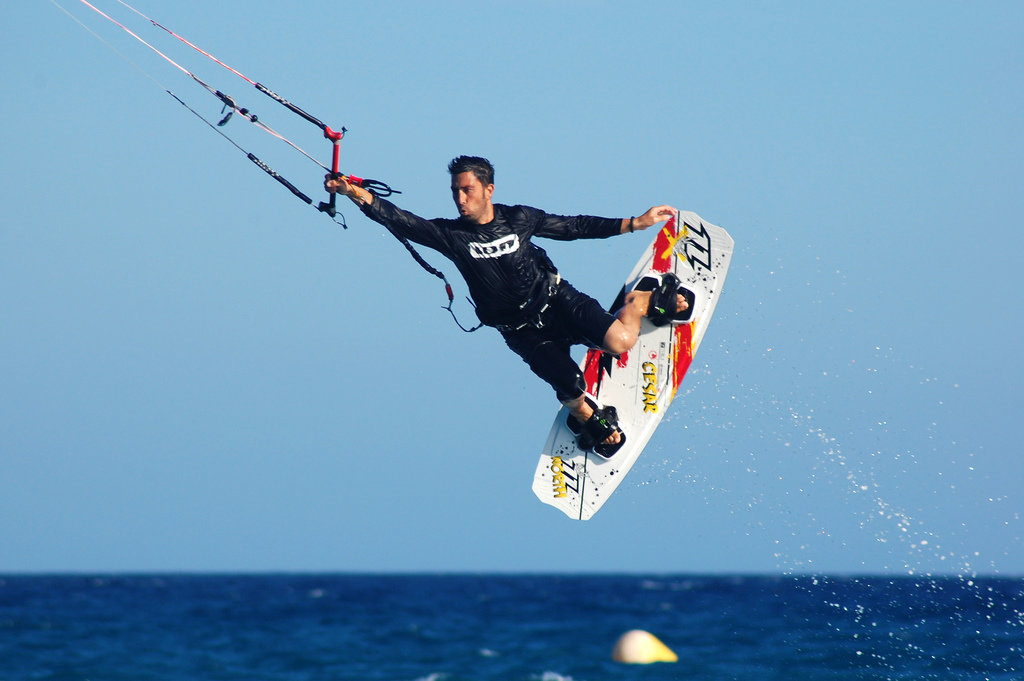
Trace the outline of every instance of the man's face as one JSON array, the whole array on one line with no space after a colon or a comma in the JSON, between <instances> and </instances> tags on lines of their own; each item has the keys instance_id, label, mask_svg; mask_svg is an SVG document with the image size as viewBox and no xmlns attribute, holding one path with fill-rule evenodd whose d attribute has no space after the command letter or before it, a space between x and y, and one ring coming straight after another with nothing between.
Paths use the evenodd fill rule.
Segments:
<instances>
[{"instance_id":1,"label":"man's face","mask_svg":"<svg viewBox=\"0 0 1024 681\"><path fill-rule=\"evenodd\" d=\"M492 219L491 199L494 189L494 185L483 185L477 177L471 172L464 172L452 177L452 191L453 199L458 209L460 216L478 224L484 224Z\"/></svg>"}]
</instances>

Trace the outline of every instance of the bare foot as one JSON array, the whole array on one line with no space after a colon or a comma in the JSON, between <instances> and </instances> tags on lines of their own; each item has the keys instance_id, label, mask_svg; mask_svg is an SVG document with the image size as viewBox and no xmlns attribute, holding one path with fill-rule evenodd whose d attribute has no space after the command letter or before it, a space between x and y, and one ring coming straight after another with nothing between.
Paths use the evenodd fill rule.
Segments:
<instances>
[{"instance_id":1,"label":"bare foot","mask_svg":"<svg viewBox=\"0 0 1024 681\"><path fill-rule=\"evenodd\" d=\"M646 315L649 308L652 292L648 291L633 291L631 295L636 296L636 300L641 311L642 315ZM685 297L681 294L677 293L676 298L676 314L682 313L689 308L689 304Z\"/></svg>"},{"instance_id":2,"label":"bare foot","mask_svg":"<svg viewBox=\"0 0 1024 681\"><path fill-rule=\"evenodd\" d=\"M587 422L594 414L594 409L584 396L582 396L576 400L564 403L567 408L569 408L571 414L581 425ZM621 434L618 429L604 440L602 444L612 445L621 442Z\"/></svg>"}]
</instances>

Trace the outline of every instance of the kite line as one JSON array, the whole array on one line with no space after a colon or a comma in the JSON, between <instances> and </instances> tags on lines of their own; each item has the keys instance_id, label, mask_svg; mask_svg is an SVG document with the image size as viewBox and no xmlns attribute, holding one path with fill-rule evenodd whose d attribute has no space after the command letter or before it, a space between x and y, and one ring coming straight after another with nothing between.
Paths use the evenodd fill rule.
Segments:
<instances>
[{"instance_id":1,"label":"kite line","mask_svg":"<svg viewBox=\"0 0 1024 681\"><path fill-rule=\"evenodd\" d=\"M194 81L219 100L223 106L221 120L215 124L129 59L55 0L49 1L163 89L169 95L240 151L252 162L305 203L328 215L343 228L347 228L343 214L341 222L337 218L336 193L329 193L329 200L316 203L295 185L239 144L221 129L236 114L285 143L335 177L342 179L353 185L362 187L377 197L386 197L400 192L381 181L344 174L339 171L340 143L347 129L343 126L336 131L311 114L276 93L140 11L123 0L116 1L138 16L242 79L262 93L318 128L332 144L332 163L327 166L283 135L266 124L248 109L240 106L233 97L215 88L144 39L125 25L86 0L79 0L80 3L119 28ZM452 316L458 326L465 331L477 330L464 328L452 309L454 298L451 286L444 274L427 263L406 238L385 225L390 233L401 243L420 266L443 281L449 305L443 306Z\"/></svg>"}]
</instances>

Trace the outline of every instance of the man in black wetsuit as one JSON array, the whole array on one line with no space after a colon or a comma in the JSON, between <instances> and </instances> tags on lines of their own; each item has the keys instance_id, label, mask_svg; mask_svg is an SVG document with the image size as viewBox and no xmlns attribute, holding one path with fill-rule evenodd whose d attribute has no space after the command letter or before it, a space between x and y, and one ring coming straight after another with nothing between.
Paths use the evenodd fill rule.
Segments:
<instances>
[{"instance_id":1,"label":"man in black wetsuit","mask_svg":"<svg viewBox=\"0 0 1024 681\"><path fill-rule=\"evenodd\" d=\"M460 156L449 163L452 195L461 217L426 220L343 180L327 176L326 190L347 195L370 218L413 242L430 247L452 260L466 281L480 321L499 330L508 345L538 375L554 388L559 399L578 421L581 445L610 457L624 439L613 410L599 409L585 396L586 383L569 350L572 344L586 344L616 355L629 351L637 341L641 320L651 306L652 291L632 291L626 296L624 306L613 315L560 277L545 251L531 242L533 236L564 240L603 238L653 226L674 216L677 211L669 205L654 206L638 217L614 219L585 216L568 217L548 214L532 207L493 204L493 166L484 158ZM661 304L667 306L670 294L673 314L686 309L686 301L672 288L661 292Z\"/></svg>"}]
</instances>

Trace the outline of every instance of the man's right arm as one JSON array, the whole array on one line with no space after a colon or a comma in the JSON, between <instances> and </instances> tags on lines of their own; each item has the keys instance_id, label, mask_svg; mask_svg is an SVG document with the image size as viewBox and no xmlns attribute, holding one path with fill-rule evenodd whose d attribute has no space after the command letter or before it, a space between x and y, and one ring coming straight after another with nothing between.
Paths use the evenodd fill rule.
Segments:
<instances>
[{"instance_id":1,"label":"man's right arm","mask_svg":"<svg viewBox=\"0 0 1024 681\"><path fill-rule=\"evenodd\" d=\"M339 193L349 197L356 205L361 206L373 203L374 195L369 191L355 185L351 184L342 176L336 176L330 174L326 177L324 185L326 190L331 193Z\"/></svg>"},{"instance_id":2,"label":"man's right arm","mask_svg":"<svg viewBox=\"0 0 1024 681\"><path fill-rule=\"evenodd\" d=\"M395 234L430 248L439 249L442 243L439 233L439 228L433 222L401 208L389 201L375 196L366 189L354 185L341 178L333 178L329 175L324 185L327 190L343 194L349 197L369 219L383 225Z\"/></svg>"}]
</instances>

